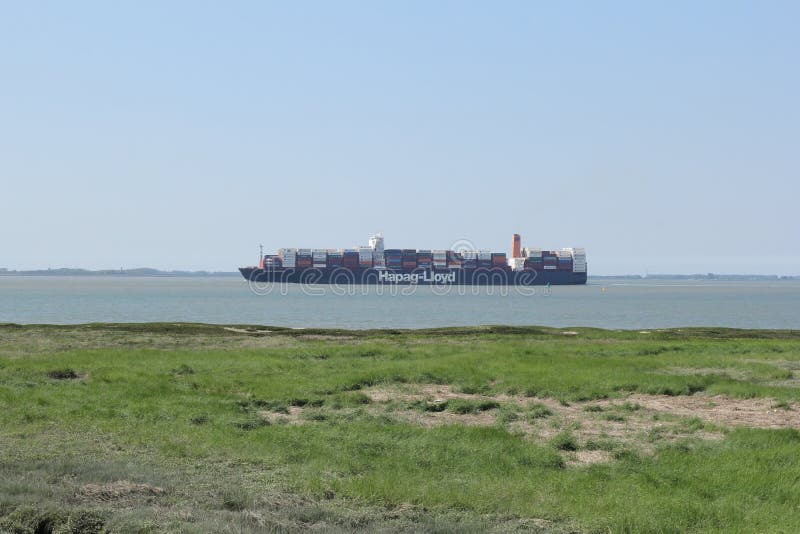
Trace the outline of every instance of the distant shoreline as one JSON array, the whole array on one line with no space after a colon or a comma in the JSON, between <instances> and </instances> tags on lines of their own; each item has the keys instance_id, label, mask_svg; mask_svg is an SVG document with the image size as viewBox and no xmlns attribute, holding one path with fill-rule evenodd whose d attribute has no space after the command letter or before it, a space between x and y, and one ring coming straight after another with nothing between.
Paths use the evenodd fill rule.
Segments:
<instances>
[{"instance_id":1,"label":"distant shoreline","mask_svg":"<svg viewBox=\"0 0 800 534\"><path fill-rule=\"evenodd\" d=\"M211 271L165 271L149 268L124 269L112 270L96 270L65 268L59 268L57 269L35 270L22 270L18 271L14 270L0 269L0 276L98 276L171 277L224 277L241 276L239 272L233 271L229 272Z\"/></svg>"},{"instance_id":2,"label":"distant shoreline","mask_svg":"<svg viewBox=\"0 0 800 534\"><path fill-rule=\"evenodd\" d=\"M639 275L588 275L589 280L619 279L634 280L705 280L734 281L753 281L800 280L800 275L763 275L741 274L724 274L709 273L705 274L648 274L647 276Z\"/></svg>"},{"instance_id":3,"label":"distant shoreline","mask_svg":"<svg viewBox=\"0 0 800 534\"><path fill-rule=\"evenodd\" d=\"M150 268L121 269L113 270L95 270L68 268L29 270L11 270L0 268L0 276L110 276L133 277L237 277L242 275L236 271L184 271L180 270L166 271ZM800 275L774 275L697 273L699 274L661 274L635 275L631 274L615 275L589 275L589 280L623 279L628 280L707 280L730 281L773 281L784 280L791 281L800 280Z\"/></svg>"}]
</instances>

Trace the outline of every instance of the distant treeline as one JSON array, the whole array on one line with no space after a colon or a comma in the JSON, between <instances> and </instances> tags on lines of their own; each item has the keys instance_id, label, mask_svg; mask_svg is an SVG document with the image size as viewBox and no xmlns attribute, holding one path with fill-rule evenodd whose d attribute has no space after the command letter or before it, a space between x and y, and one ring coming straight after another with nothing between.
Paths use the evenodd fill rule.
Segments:
<instances>
[{"instance_id":1,"label":"distant treeline","mask_svg":"<svg viewBox=\"0 0 800 534\"><path fill-rule=\"evenodd\" d=\"M167 277L171 276L175 277L180 276L216 276L220 277L237 276L241 275L237 272L199 271L182 271L178 270L166 271L150 268L121 269L113 270L94 270L71 268L64 268L36 270L9 270L4 268L0 268L0 276L4 275L9 276L140 276Z\"/></svg>"},{"instance_id":2,"label":"distant treeline","mask_svg":"<svg viewBox=\"0 0 800 534\"><path fill-rule=\"evenodd\" d=\"M687 275L675 274L658 274L638 275L619 275L589 276L589 279L605 279L658 280L715 280L728 281L791 280L800 280L800 276L759 275L737 274L722 274L708 273L706 274L691 274Z\"/></svg>"}]
</instances>

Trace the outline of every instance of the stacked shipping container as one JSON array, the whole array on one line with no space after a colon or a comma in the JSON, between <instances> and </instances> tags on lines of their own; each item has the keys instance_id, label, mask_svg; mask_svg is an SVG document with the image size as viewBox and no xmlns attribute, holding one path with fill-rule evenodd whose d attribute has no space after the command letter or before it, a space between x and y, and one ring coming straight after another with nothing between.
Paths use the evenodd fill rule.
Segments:
<instances>
[{"instance_id":1,"label":"stacked shipping container","mask_svg":"<svg viewBox=\"0 0 800 534\"><path fill-rule=\"evenodd\" d=\"M402 249L402 270L412 270L417 268L417 264L416 249Z\"/></svg>"},{"instance_id":2,"label":"stacked shipping container","mask_svg":"<svg viewBox=\"0 0 800 534\"><path fill-rule=\"evenodd\" d=\"M512 258L507 257L506 253L493 253L487 250L456 252L451 250L405 249L383 249L383 236L379 234L370 238L370 245L349 249L309 249L281 248L275 256L262 256L261 267L298 269L315 268L329 268L411 270L418 269L433 270L491 268L509 268L516 270L527 269L553 271L568 271L576 273L585 273L587 269L585 248L564 248L558 251L543 250L536 248L519 249L520 243L519 235L515 234L512 240Z\"/></svg>"}]
</instances>

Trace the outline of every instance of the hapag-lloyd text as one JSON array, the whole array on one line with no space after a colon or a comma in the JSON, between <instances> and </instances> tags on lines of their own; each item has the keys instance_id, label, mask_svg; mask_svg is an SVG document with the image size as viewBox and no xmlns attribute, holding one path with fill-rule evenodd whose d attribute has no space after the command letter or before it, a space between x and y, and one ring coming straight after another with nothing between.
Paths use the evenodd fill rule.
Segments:
<instances>
[{"instance_id":1,"label":"hapag-lloyd text","mask_svg":"<svg viewBox=\"0 0 800 534\"><path fill-rule=\"evenodd\" d=\"M423 282L444 284L449 283L455 283L456 279L456 272L442 273L435 273L431 271L427 271L419 273L397 273L386 271L381 271L378 275L378 280L382 282L398 283L402 282L413 283L418 283Z\"/></svg>"}]
</instances>

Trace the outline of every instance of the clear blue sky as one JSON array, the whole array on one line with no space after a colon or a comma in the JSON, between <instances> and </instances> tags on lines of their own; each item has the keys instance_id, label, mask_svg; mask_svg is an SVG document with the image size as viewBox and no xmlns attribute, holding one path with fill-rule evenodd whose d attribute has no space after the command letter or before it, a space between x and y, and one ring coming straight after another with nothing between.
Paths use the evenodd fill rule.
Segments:
<instances>
[{"instance_id":1,"label":"clear blue sky","mask_svg":"<svg viewBox=\"0 0 800 534\"><path fill-rule=\"evenodd\" d=\"M483 249L507 250L512 232L522 233L524 245L547 247L586 246L591 273L722 272L800 274L800 31L800 2L176 2L5 2L0 9L0 268L153 266L158 268L231 270L255 262L260 241L270 250L283 246L342 247L365 242L370 233L382 230L390 247L445 248L458 239L470 239Z\"/></svg>"}]
</instances>

